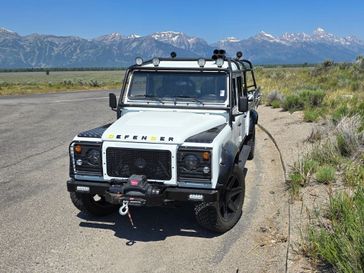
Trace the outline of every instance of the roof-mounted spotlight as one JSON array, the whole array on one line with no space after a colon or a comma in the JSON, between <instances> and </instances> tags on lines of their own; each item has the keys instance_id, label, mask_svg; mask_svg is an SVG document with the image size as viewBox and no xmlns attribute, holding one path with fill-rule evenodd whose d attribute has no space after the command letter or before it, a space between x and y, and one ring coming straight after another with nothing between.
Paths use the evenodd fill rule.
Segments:
<instances>
[{"instance_id":1,"label":"roof-mounted spotlight","mask_svg":"<svg viewBox=\"0 0 364 273\"><path fill-rule=\"evenodd\" d=\"M172 59L176 58L177 55L176 52L174 52L174 51L170 53L171 58L174 58Z\"/></svg>"},{"instance_id":2,"label":"roof-mounted spotlight","mask_svg":"<svg viewBox=\"0 0 364 273\"><path fill-rule=\"evenodd\" d=\"M227 54L226 53L226 51L222 49L220 49L219 51L218 49L218 54L223 55Z\"/></svg>"},{"instance_id":3,"label":"roof-mounted spotlight","mask_svg":"<svg viewBox=\"0 0 364 273\"><path fill-rule=\"evenodd\" d=\"M220 69L222 67L224 63L224 59L222 58L217 58L216 60L216 64Z\"/></svg>"},{"instance_id":4,"label":"roof-mounted spotlight","mask_svg":"<svg viewBox=\"0 0 364 273\"><path fill-rule=\"evenodd\" d=\"M213 52L214 55L219 54L219 50L217 49L216 48Z\"/></svg>"},{"instance_id":5,"label":"roof-mounted spotlight","mask_svg":"<svg viewBox=\"0 0 364 273\"><path fill-rule=\"evenodd\" d=\"M153 58L152 62L154 66L159 66L160 62L159 58Z\"/></svg>"},{"instance_id":6,"label":"roof-mounted spotlight","mask_svg":"<svg viewBox=\"0 0 364 273\"><path fill-rule=\"evenodd\" d=\"M142 65L143 61L144 60L140 57L137 57L135 60L136 65Z\"/></svg>"},{"instance_id":7,"label":"roof-mounted spotlight","mask_svg":"<svg viewBox=\"0 0 364 273\"><path fill-rule=\"evenodd\" d=\"M200 58L199 60L198 58L198 63L199 67L204 67L206 63L206 60L202 58Z\"/></svg>"},{"instance_id":8,"label":"roof-mounted spotlight","mask_svg":"<svg viewBox=\"0 0 364 273\"><path fill-rule=\"evenodd\" d=\"M236 59L239 60L240 60L241 57L242 59L243 53L241 51L237 51L239 52L236 52Z\"/></svg>"}]
</instances>

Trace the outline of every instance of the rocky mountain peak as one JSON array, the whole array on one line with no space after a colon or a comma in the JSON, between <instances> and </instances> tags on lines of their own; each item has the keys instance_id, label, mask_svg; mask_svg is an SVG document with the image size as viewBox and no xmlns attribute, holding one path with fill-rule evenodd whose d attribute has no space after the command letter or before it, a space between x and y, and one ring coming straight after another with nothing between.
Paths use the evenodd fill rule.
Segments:
<instances>
[{"instance_id":1,"label":"rocky mountain peak","mask_svg":"<svg viewBox=\"0 0 364 273\"><path fill-rule=\"evenodd\" d=\"M121 40L124 39L124 36L118 32L112 32L112 33L104 35L101 36L94 39L94 40L104 42L116 42Z\"/></svg>"}]
</instances>

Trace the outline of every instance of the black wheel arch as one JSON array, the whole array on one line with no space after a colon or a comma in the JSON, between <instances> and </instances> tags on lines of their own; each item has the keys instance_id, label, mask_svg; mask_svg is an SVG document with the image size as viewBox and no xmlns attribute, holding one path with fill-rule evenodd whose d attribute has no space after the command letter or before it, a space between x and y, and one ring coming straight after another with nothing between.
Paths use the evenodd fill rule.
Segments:
<instances>
[{"instance_id":1,"label":"black wheel arch","mask_svg":"<svg viewBox=\"0 0 364 273\"><path fill-rule=\"evenodd\" d=\"M238 160L240 149L237 145L231 142L226 142L222 147L220 158L219 175L217 184L219 188L220 187L223 186L232 172L234 168L234 167Z\"/></svg>"},{"instance_id":2,"label":"black wheel arch","mask_svg":"<svg viewBox=\"0 0 364 273\"><path fill-rule=\"evenodd\" d=\"M250 110L250 122L249 131L252 132L253 127L258 123L259 115L257 111L253 109L254 110Z\"/></svg>"}]
</instances>

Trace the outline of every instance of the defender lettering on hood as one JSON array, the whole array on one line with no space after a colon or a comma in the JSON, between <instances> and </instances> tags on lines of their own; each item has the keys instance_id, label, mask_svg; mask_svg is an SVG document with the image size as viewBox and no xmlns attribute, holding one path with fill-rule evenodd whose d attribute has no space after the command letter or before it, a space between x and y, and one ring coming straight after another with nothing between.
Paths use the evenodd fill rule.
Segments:
<instances>
[{"instance_id":1,"label":"defender lettering on hood","mask_svg":"<svg viewBox=\"0 0 364 273\"><path fill-rule=\"evenodd\" d=\"M146 135L131 135L127 134L123 135L119 134L113 134L111 133L107 135L108 140L109 139L113 139L129 141L148 141L155 142L153 141L162 142L172 142L174 141L174 137L159 136L151 135L150 136Z\"/></svg>"}]
</instances>

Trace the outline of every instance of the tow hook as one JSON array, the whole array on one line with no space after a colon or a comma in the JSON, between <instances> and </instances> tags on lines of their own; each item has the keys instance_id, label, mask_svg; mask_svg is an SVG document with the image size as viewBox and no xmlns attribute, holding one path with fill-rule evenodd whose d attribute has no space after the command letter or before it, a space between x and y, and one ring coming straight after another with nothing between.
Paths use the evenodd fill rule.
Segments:
<instances>
[{"instance_id":1,"label":"tow hook","mask_svg":"<svg viewBox=\"0 0 364 273\"><path fill-rule=\"evenodd\" d=\"M128 200L124 200L122 203L122 205L119 209L119 214L123 216L127 215L129 211L129 202Z\"/></svg>"},{"instance_id":2,"label":"tow hook","mask_svg":"<svg viewBox=\"0 0 364 273\"><path fill-rule=\"evenodd\" d=\"M119 209L119 214L123 216L128 215L129 220L133 228L134 228L134 224L132 218L132 217L129 210L129 202L128 200L124 200L122 201L122 205Z\"/></svg>"}]
</instances>

